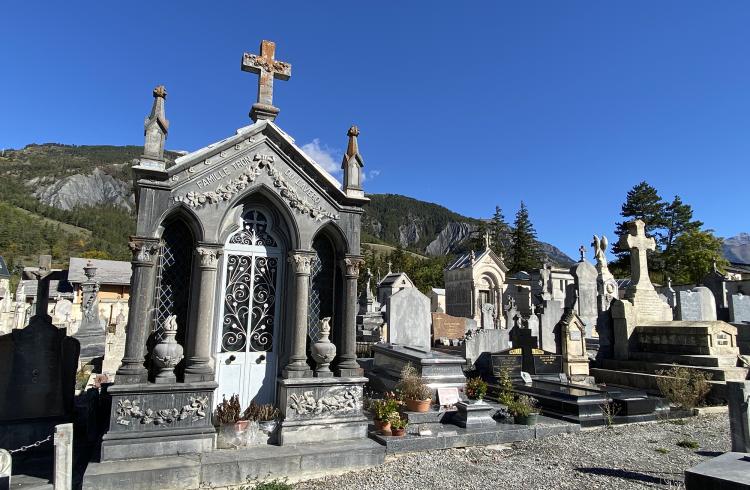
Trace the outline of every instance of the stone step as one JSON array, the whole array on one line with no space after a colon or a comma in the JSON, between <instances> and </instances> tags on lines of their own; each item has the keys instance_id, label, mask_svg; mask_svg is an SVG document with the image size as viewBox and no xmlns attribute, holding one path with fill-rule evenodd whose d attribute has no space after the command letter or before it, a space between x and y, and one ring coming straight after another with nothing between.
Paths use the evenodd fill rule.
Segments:
<instances>
[{"instance_id":1,"label":"stone step","mask_svg":"<svg viewBox=\"0 0 750 490\"><path fill-rule=\"evenodd\" d=\"M660 376L655 374L631 371L597 368L590 368L590 374L595 377L597 383L604 383L608 385L630 387L644 390L652 394L659 395L660 391L658 387L657 380ZM722 381L708 381L711 385L711 390L708 397L715 400L726 400L726 383Z\"/></svg>"},{"instance_id":2,"label":"stone step","mask_svg":"<svg viewBox=\"0 0 750 490\"><path fill-rule=\"evenodd\" d=\"M639 372L652 374L656 374L657 371L668 370L676 366L699 371L710 374L713 381L741 381L747 379L750 369L742 367L714 367L674 364L649 362L634 360L624 360L606 359L602 361L602 367L609 370Z\"/></svg>"},{"instance_id":3,"label":"stone step","mask_svg":"<svg viewBox=\"0 0 750 490\"><path fill-rule=\"evenodd\" d=\"M90 463L86 469L82 490L97 489L184 489L225 487L246 484L247 480L282 478L288 477L293 481L300 478L323 476L326 472L360 469L384 463L385 448L371 439L358 439L282 446L265 445L233 450L217 450L200 455L174 456L100 463Z\"/></svg>"},{"instance_id":4,"label":"stone step","mask_svg":"<svg viewBox=\"0 0 750 490\"><path fill-rule=\"evenodd\" d=\"M631 352L630 355L631 360L637 360L656 363L677 364L691 366L720 367L736 367L738 361L737 356L687 355L649 352Z\"/></svg>"}]
</instances>

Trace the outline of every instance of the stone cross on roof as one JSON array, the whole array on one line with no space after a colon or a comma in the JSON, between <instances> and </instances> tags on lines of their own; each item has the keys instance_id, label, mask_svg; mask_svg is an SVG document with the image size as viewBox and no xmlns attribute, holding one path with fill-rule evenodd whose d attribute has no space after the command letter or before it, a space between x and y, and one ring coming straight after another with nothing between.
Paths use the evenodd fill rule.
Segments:
<instances>
[{"instance_id":1,"label":"stone cross on roof","mask_svg":"<svg viewBox=\"0 0 750 490\"><path fill-rule=\"evenodd\" d=\"M250 117L255 121L262 119L274 120L280 110L273 106L273 79L288 80L291 75L291 64L284 62L275 59L275 42L263 40L260 47L260 55L248 53L243 54L241 70L259 74L257 101L251 108Z\"/></svg>"},{"instance_id":2,"label":"stone cross on roof","mask_svg":"<svg viewBox=\"0 0 750 490\"><path fill-rule=\"evenodd\" d=\"M582 244L579 248L580 258L580 262L584 262L585 261L585 257L586 249Z\"/></svg>"},{"instance_id":3,"label":"stone cross on roof","mask_svg":"<svg viewBox=\"0 0 750 490\"><path fill-rule=\"evenodd\" d=\"M654 289L649 277L647 263L647 251L656 249L656 244L654 238L645 236L645 224L642 220L638 219L627 223L628 234L621 237L619 243L621 248L630 250L631 266L631 288L638 289Z\"/></svg>"}]
</instances>

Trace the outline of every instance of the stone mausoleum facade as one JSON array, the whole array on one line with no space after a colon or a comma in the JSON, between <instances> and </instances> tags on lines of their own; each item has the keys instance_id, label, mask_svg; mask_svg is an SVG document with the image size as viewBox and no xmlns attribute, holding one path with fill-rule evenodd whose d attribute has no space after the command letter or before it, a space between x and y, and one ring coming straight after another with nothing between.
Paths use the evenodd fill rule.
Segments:
<instances>
[{"instance_id":1,"label":"stone mausoleum facade","mask_svg":"<svg viewBox=\"0 0 750 490\"><path fill-rule=\"evenodd\" d=\"M109 460L206 451L214 448L215 433L210 414L223 397L238 394L244 409L251 401L276 404L282 412L279 444L366 437L366 420L361 410L364 378L356 360L355 323L360 252L360 221L366 199L361 186L362 160L357 147L358 128L349 129L349 144L343 163L343 186L308 156L274 121L279 111L272 103L273 79L289 79L292 65L274 59L274 43L263 41L260 55L244 54L241 70L259 73L258 101L251 109L252 124L237 130L234 135L178 158L170 167L163 156L169 124L165 115L166 89L155 88L153 108L146 121L144 155L133 169L137 209L137 234L130 239L133 271L125 356L109 393L113 397L109 429L103 440L102 460ZM330 367L313 362L311 348L319 338L323 318L329 320L336 355Z\"/></svg>"}]
</instances>

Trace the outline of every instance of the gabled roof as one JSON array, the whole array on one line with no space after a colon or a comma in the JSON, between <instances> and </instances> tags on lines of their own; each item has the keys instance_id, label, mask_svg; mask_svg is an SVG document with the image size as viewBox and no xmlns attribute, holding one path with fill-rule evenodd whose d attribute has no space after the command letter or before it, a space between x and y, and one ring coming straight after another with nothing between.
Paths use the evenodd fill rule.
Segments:
<instances>
[{"instance_id":1,"label":"gabled roof","mask_svg":"<svg viewBox=\"0 0 750 490\"><path fill-rule=\"evenodd\" d=\"M73 287L67 279L67 271L54 271L50 277L50 281L48 298L53 299L59 297L69 299L73 298ZM36 298L37 294L38 282L36 279L25 279L20 281L16 291L17 294L23 288L25 298L31 297Z\"/></svg>"},{"instance_id":2,"label":"gabled roof","mask_svg":"<svg viewBox=\"0 0 750 490\"><path fill-rule=\"evenodd\" d=\"M84 268L89 261L97 268L94 280L101 284L120 285L129 285L132 273L132 267L130 262L122 261L93 259L89 259L78 257L71 257L69 263L68 282L78 284L85 282L87 279L84 273Z\"/></svg>"},{"instance_id":3,"label":"gabled roof","mask_svg":"<svg viewBox=\"0 0 750 490\"><path fill-rule=\"evenodd\" d=\"M175 165L167 169L167 175L171 177L183 171L213 155L221 152L257 134L265 134L271 142L277 139L288 145L289 150L301 158L293 160L297 163L301 160L304 168L316 182L326 189L333 198L340 203L360 205L370 199L347 196L342 189L341 183L295 144L295 140L272 121L261 119L251 125L237 129L235 135L216 142L183 156L178 157L175 161Z\"/></svg>"},{"instance_id":4,"label":"gabled roof","mask_svg":"<svg viewBox=\"0 0 750 490\"><path fill-rule=\"evenodd\" d=\"M10 277L10 273L6 263L3 257L1 255L0 257L0 279L7 279Z\"/></svg>"},{"instance_id":5,"label":"gabled roof","mask_svg":"<svg viewBox=\"0 0 750 490\"><path fill-rule=\"evenodd\" d=\"M502 260L490 249L485 249L484 251L474 257L474 263L477 263L488 256L495 262L502 271L507 273L509 270ZM454 270L468 268L472 267L472 261L471 256L475 252L471 251L461 256L452 264L445 269L449 271Z\"/></svg>"},{"instance_id":6,"label":"gabled roof","mask_svg":"<svg viewBox=\"0 0 750 490\"><path fill-rule=\"evenodd\" d=\"M392 272L387 275L378 283L378 287L383 287L392 285L401 279L404 278L411 284L413 285L413 283L409 277L403 272Z\"/></svg>"}]
</instances>

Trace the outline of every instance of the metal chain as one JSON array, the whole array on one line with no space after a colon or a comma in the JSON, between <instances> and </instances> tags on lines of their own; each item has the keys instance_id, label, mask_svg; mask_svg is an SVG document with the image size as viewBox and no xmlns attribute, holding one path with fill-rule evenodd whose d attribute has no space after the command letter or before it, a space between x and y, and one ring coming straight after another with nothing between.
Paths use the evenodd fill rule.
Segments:
<instances>
[{"instance_id":1,"label":"metal chain","mask_svg":"<svg viewBox=\"0 0 750 490\"><path fill-rule=\"evenodd\" d=\"M29 445L26 445L14 450L10 450L9 453L12 454L29 450L30 449L38 447L45 443L50 441L51 440L53 435L51 434L44 439L38 441Z\"/></svg>"}]
</instances>

